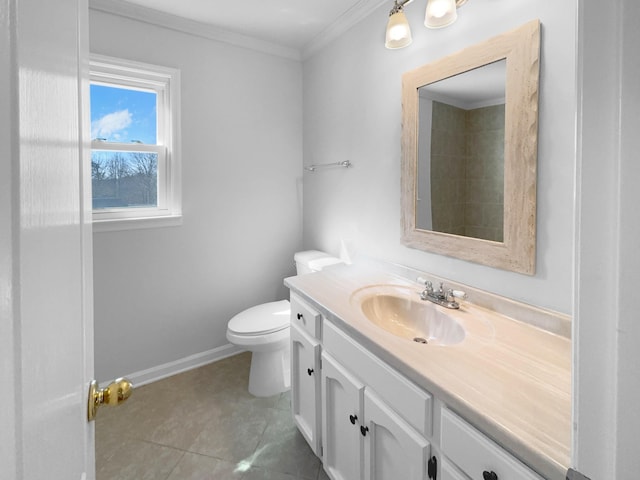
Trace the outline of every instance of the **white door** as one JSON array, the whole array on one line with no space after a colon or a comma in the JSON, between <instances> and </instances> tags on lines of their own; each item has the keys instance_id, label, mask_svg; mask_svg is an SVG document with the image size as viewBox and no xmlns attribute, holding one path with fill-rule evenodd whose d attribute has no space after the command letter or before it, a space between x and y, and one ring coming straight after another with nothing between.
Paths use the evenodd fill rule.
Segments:
<instances>
[{"instance_id":1,"label":"white door","mask_svg":"<svg viewBox=\"0 0 640 480\"><path fill-rule=\"evenodd\" d=\"M93 350L91 232L83 214L86 198L84 175L86 134L82 120L88 89L84 66L88 56L88 0L0 0L0 98L0 268L0 372L4 384L0 391L0 461L2 478L25 480L35 479L76 480L94 478L93 427L87 420L87 400L88 384L93 372Z\"/></svg>"},{"instance_id":2,"label":"white door","mask_svg":"<svg viewBox=\"0 0 640 480\"><path fill-rule=\"evenodd\" d=\"M387 480L392 479L415 480L423 480L427 478L427 463L430 451L430 444L422 437L400 417L387 406L373 393L369 389L365 389L364 402L364 411L366 422L363 433L366 437L365 444L365 480Z\"/></svg>"},{"instance_id":3,"label":"white door","mask_svg":"<svg viewBox=\"0 0 640 480\"><path fill-rule=\"evenodd\" d=\"M323 467L332 480L358 480L362 479L363 445L364 439L361 434L360 429L363 419L364 385L347 372L338 362L325 352L322 352L322 435L324 447L323 456Z\"/></svg>"}]
</instances>

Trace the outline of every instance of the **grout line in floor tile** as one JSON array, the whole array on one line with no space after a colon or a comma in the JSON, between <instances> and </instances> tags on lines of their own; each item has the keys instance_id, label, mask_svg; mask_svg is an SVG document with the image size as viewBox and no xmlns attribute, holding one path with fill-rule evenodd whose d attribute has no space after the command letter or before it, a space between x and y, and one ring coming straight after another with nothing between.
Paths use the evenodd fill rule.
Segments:
<instances>
[{"instance_id":1,"label":"grout line in floor tile","mask_svg":"<svg viewBox=\"0 0 640 480\"><path fill-rule=\"evenodd\" d=\"M164 480L168 480L171 476L173 473L173 472L178 466L183 459L185 455L186 451L182 451L182 454L171 470L168 473ZM180 451L180 449L173 449L176 450Z\"/></svg>"}]
</instances>

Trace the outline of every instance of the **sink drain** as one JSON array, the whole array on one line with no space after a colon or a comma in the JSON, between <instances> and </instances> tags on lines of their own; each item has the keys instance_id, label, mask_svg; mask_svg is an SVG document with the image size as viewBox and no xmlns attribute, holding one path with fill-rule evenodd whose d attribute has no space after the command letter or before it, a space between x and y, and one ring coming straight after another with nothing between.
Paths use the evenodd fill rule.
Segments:
<instances>
[{"instance_id":1,"label":"sink drain","mask_svg":"<svg viewBox=\"0 0 640 480\"><path fill-rule=\"evenodd\" d=\"M428 343L426 339L421 337L417 337L413 338L413 341L419 343L426 344Z\"/></svg>"}]
</instances>

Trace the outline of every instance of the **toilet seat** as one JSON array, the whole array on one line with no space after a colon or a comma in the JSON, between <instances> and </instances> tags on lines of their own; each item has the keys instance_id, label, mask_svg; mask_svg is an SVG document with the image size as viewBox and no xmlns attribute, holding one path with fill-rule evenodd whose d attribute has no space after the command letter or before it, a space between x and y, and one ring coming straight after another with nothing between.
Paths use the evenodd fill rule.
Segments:
<instances>
[{"instance_id":1,"label":"toilet seat","mask_svg":"<svg viewBox=\"0 0 640 480\"><path fill-rule=\"evenodd\" d=\"M232 318L228 324L228 332L234 336L246 336L265 335L277 332L288 328L290 324L290 305L288 300L280 300L282 301L271 302L255 306L241 312Z\"/></svg>"}]
</instances>

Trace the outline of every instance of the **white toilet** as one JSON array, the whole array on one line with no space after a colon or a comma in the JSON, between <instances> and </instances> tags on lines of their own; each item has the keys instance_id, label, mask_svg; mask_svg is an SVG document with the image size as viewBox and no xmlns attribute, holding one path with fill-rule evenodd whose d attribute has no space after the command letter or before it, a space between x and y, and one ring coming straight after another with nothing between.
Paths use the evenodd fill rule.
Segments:
<instances>
[{"instance_id":1,"label":"white toilet","mask_svg":"<svg viewBox=\"0 0 640 480\"><path fill-rule=\"evenodd\" d=\"M229 342L252 352L252 357L248 390L253 395L261 397L274 395L290 389L290 305L287 299L255 306L241 312L235 316L229 321L226 335ZM312 250L295 253L294 258L298 275L318 271L327 266L342 263L339 259L319 251Z\"/></svg>"}]
</instances>

